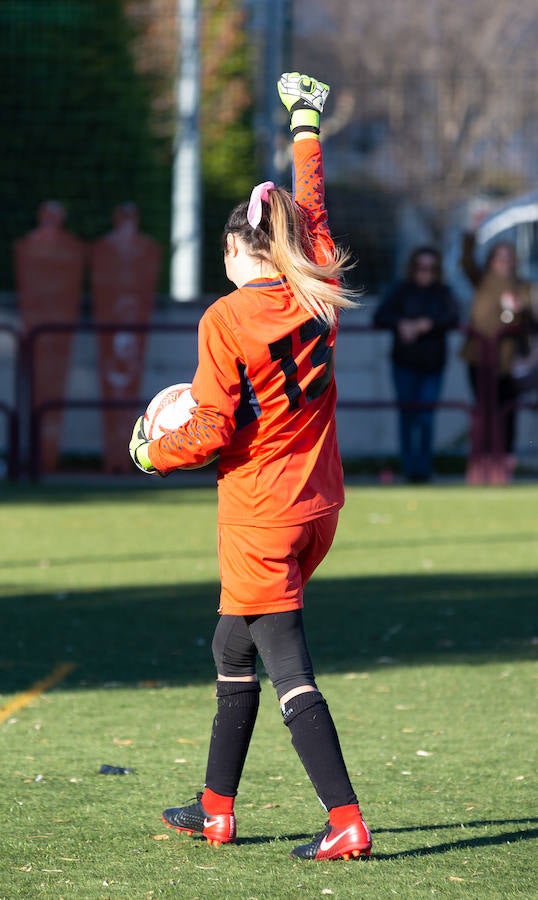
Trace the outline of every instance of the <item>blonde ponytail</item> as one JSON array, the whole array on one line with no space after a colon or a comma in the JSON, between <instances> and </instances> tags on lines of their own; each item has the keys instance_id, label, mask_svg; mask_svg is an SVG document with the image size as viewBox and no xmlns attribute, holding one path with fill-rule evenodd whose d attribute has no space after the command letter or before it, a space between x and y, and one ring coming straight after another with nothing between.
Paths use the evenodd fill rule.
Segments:
<instances>
[{"instance_id":1,"label":"blonde ponytail","mask_svg":"<svg viewBox=\"0 0 538 900\"><path fill-rule=\"evenodd\" d=\"M315 317L322 319L332 326L336 323L338 308L353 308L357 305L358 295L342 286L343 275L350 267L350 253L340 248L334 248L334 253L327 253L327 262L319 264L312 260L313 250L304 212L293 200L287 191L278 188L270 192L268 204L270 209L269 250L271 259L278 271L283 272L290 288L298 302Z\"/></svg>"},{"instance_id":2,"label":"blonde ponytail","mask_svg":"<svg viewBox=\"0 0 538 900\"><path fill-rule=\"evenodd\" d=\"M339 248L327 253L327 260L321 264L314 261L314 248L309 230L306 212L295 202L289 192L280 186L268 191L267 200L261 201L261 217L257 225L251 225L247 219L248 203L242 203L232 210L223 233L223 247L226 251L228 233L237 234L246 245L251 256L270 265L283 274L296 300L313 316L321 319L331 326L336 325L339 309L356 307L359 294L344 287L342 281L345 272L351 268L349 252Z\"/></svg>"}]
</instances>

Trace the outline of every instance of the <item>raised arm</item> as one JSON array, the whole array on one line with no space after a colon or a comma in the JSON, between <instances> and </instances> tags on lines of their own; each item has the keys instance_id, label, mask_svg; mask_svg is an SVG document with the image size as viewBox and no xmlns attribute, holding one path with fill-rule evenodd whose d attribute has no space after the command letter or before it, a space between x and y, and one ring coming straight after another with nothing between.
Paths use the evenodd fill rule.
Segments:
<instances>
[{"instance_id":1,"label":"raised arm","mask_svg":"<svg viewBox=\"0 0 538 900\"><path fill-rule=\"evenodd\" d=\"M278 89L281 100L290 114L290 128L293 138L293 193L295 201L305 212L312 244L313 260L319 263L325 263L328 255L333 253L334 245L329 229L327 211L325 207L323 162L321 145L319 140L320 116L330 89L328 85L307 75L295 72L283 74L278 83Z\"/></svg>"}]
</instances>

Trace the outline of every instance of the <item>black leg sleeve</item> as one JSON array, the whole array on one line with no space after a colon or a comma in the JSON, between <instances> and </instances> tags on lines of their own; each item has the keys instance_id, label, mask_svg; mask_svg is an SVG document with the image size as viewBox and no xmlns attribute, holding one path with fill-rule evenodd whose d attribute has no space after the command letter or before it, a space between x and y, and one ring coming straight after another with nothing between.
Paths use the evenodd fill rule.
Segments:
<instances>
[{"instance_id":1,"label":"black leg sleeve","mask_svg":"<svg viewBox=\"0 0 538 900\"><path fill-rule=\"evenodd\" d=\"M326 702L319 691L311 691L302 693L286 702L283 712L284 721L290 731L294 748L298 754L320 800L326 809L357 803L357 798L351 785L334 723Z\"/></svg>"},{"instance_id":2,"label":"black leg sleeve","mask_svg":"<svg viewBox=\"0 0 538 900\"><path fill-rule=\"evenodd\" d=\"M260 688L258 681L217 681L217 712L213 722L205 781L206 786L216 793L226 796L236 796L258 711Z\"/></svg>"}]
</instances>

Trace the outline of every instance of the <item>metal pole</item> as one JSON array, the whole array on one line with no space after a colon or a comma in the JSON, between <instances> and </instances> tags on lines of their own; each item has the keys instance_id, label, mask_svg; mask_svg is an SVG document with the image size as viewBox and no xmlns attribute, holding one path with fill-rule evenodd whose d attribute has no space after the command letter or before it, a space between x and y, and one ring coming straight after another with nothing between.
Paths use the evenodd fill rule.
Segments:
<instances>
[{"instance_id":1,"label":"metal pole","mask_svg":"<svg viewBox=\"0 0 538 900\"><path fill-rule=\"evenodd\" d=\"M256 83L254 126L256 135L261 172L261 176L280 183L284 170L288 167L287 142L282 140L282 134L287 118L279 101L276 89L276 83L281 73L290 70L291 62L291 27L293 11L292 0L246 0L246 5L249 10L252 37L255 53L257 78Z\"/></svg>"},{"instance_id":2,"label":"metal pole","mask_svg":"<svg viewBox=\"0 0 538 900\"><path fill-rule=\"evenodd\" d=\"M200 269L201 247L200 223L201 193L199 121L200 79L199 50L200 42L200 15L199 0L178 0L179 54L179 67L176 92L177 128L174 152L172 186L172 220L171 231L172 249L170 278L171 294L174 299L181 301L197 299L200 294Z\"/></svg>"}]
</instances>

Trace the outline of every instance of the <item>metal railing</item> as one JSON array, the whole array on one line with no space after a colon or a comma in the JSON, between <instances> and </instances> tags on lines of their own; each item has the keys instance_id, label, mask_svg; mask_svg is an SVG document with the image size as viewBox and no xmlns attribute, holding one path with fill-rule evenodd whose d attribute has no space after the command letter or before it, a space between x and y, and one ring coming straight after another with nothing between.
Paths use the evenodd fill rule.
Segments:
<instances>
[{"instance_id":1,"label":"metal railing","mask_svg":"<svg viewBox=\"0 0 538 900\"><path fill-rule=\"evenodd\" d=\"M33 480L39 480L41 475L42 439L42 427L45 416L51 411L61 409L96 410L130 409L137 410L144 409L149 399L140 397L110 398L99 397L83 399L54 398L41 403L36 403L36 347L39 340L46 335L55 334L115 334L119 332L145 335L157 333L197 333L198 324L101 322L65 323L43 324L29 331L23 342L23 351L21 355L24 360L28 386L29 408L29 436L28 473Z\"/></svg>"},{"instance_id":2,"label":"metal railing","mask_svg":"<svg viewBox=\"0 0 538 900\"><path fill-rule=\"evenodd\" d=\"M134 397L115 399L92 397L83 399L51 398L43 402L36 401L36 348L39 340L47 335L65 333L100 334L126 332L138 334L179 333L197 333L198 324L86 322L69 324L43 323L23 336L13 327L0 324L0 329L11 334L15 342L14 367L15 365L17 408L0 401L0 414L6 417L8 425L7 468L9 478L16 479L23 473L38 481L42 473L41 461L44 417L51 411L61 409L87 410L128 409L139 410L146 405L148 398ZM521 408L538 411L538 403L520 399L500 407L497 401L497 359L500 336L488 342L470 328L459 330L478 338L482 347L476 402L457 399L444 399L435 404L407 404L405 408L421 409L459 410L469 417L470 450L469 455L469 467L475 464L481 453L480 446L490 445L493 465L498 465L503 454L502 439L502 420L512 409ZM404 405L394 400L366 399L338 399L338 410L364 410L403 409ZM369 326L346 324L343 335L378 332L379 330Z\"/></svg>"}]
</instances>

